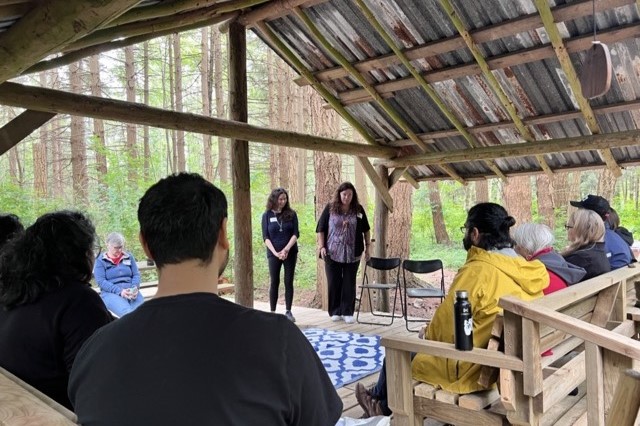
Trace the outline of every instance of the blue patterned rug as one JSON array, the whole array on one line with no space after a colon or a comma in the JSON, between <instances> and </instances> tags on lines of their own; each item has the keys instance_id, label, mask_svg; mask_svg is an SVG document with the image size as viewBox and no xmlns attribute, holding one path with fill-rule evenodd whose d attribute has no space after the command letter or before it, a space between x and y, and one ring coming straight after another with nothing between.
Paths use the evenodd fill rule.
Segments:
<instances>
[{"instance_id":1,"label":"blue patterned rug","mask_svg":"<svg viewBox=\"0 0 640 426\"><path fill-rule=\"evenodd\" d=\"M334 331L315 328L310 328L302 330L320 358L336 389L374 373L381 369L384 356L384 347L380 347L380 336L367 336L355 333Z\"/></svg>"}]
</instances>

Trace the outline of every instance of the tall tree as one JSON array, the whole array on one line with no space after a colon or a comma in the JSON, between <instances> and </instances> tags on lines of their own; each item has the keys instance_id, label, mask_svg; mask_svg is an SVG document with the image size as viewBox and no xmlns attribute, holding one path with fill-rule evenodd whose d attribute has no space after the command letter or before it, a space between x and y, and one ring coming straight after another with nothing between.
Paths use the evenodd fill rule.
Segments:
<instances>
[{"instance_id":1,"label":"tall tree","mask_svg":"<svg viewBox=\"0 0 640 426\"><path fill-rule=\"evenodd\" d=\"M552 197L553 189L550 178L545 174L539 174L536 178L536 183L538 207L538 213L543 223L550 227L553 230L555 226L555 218L553 201Z\"/></svg>"},{"instance_id":2,"label":"tall tree","mask_svg":"<svg viewBox=\"0 0 640 426\"><path fill-rule=\"evenodd\" d=\"M414 190L412 185L405 181L399 181L391 188L390 193L393 199L394 211L390 213L388 218L387 253L387 257L399 257L404 259L409 258L410 250L410 241L413 207L412 198Z\"/></svg>"},{"instance_id":3,"label":"tall tree","mask_svg":"<svg viewBox=\"0 0 640 426\"><path fill-rule=\"evenodd\" d=\"M529 222L532 220L531 208L532 202L532 193L530 176L518 176L514 177L509 177L503 187L503 195L504 205L509 214L515 218L518 224Z\"/></svg>"},{"instance_id":4,"label":"tall tree","mask_svg":"<svg viewBox=\"0 0 640 426\"><path fill-rule=\"evenodd\" d=\"M210 84L209 61L210 52L209 47L209 28L205 27L201 29L201 46L202 58L200 64L200 74L202 105L202 114L206 116L211 116ZM203 134L203 165L204 175L207 180L213 181L214 175L212 153L212 139L210 135Z\"/></svg>"},{"instance_id":5,"label":"tall tree","mask_svg":"<svg viewBox=\"0 0 640 426\"><path fill-rule=\"evenodd\" d=\"M97 178L102 190L104 188L107 171L107 164L104 120L93 118L93 143L95 155ZM88 60L89 64L90 82L90 88L92 96L103 96L100 72L99 55L91 55Z\"/></svg>"},{"instance_id":6,"label":"tall tree","mask_svg":"<svg viewBox=\"0 0 640 426\"><path fill-rule=\"evenodd\" d=\"M77 205L88 205L88 182L87 169L86 144L84 134L84 122L82 117L76 116L71 116L70 133L72 179L74 199ZM69 74L70 88L72 93L82 93L81 76L80 78L81 66L81 62L74 62L69 67Z\"/></svg>"},{"instance_id":7,"label":"tall tree","mask_svg":"<svg viewBox=\"0 0 640 426\"><path fill-rule=\"evenodd\" d=\"M174 56L175 78L175 110L182 113L183 109L182 61L181 44L181 38L180 33L172 34ZM186 171L185 142L185 132L179 129L176 133L176 143L175 147L176 151L176 157L177 171Z\"/></svg>"},{"instance_id":8,"label":"tall tree","mask_svg":"<svg viewBox=\"0 0 640 426\"><path fill-rule=\"evenodd\" d=\"M223 54L221 44L221 33L217 26L212 28L211 33L211 47L214 60L214 69L213 78L215 91L216 109L216 116L219 118L226 118L226 112L224 107L225 103L223 88L223 61L222 63ZM218 137L218 174L222 183L230 183L230 169L229 142L224 138Z\"/></svg>"},{"instance_id":9,"label":"tall tree","mask_svg":"<svg viewBox=\"0 0 640 426\"><path fill-rule=\"evenodd\" d=\"M326 204L331 201L335 191L341 182L341 174L342 164L340 156L336 154L316 151L314 155L315 191L315 216L317 221ZM313 93L310 98L310 121L313 125L313 133L320 136L338 138L340 131L339 118L333 110L324 110L324 100L318 95ZM328 304L327 284L323 261L318 259L317 264L316 297L314 299L314 305L326 308Z\"/></svg>"},{"instance_id":10,"label":"tall tree","mask_svg":"<svg viewBox=\"0 0 640 426\"><path fill-rule=\"evenodd\" d=\"M147 41L143 43L143 102L145 105L149 105L149 98L150 94L149 83L150 78L149 73L149 42ZM150 135L149 126L144 125L143 128L143 175L146 182L150 179Z\"/></svg>"},{"instance_id":11,"label":"tall tree","mask_svg":"<svg viewBox=\"0 0 640 426\"><path fill-rule=\"evenodd\" d=\"M268 112L269 128L278 128L277 117L277 92L275 72L274 57L271 49L268 49L267 54L267 60L266 64L267 68L267 98ZM269 174L270 176L271 188L275 188L279 186L279 151L277 146L273 145L269 145L270 158L269 165Z\"/></svg>"},{"instance_id":12,"label":"tall tree","mask_svg":"<svg viewBox=\"0 0 640 426\"><path fill-rule=\"evenodd\" d=\"M488 180L482 179L475 182L475 203L489 202L489 189Z\"/></svg>"},{"instance_id":13,"label":"tall tree","mask_svg":"<svg viewBox=\"0 0 640 426\"><path fill-rule=\"evenodd\" d=\"M598 185L597 190L597 194L609 200L612 200L614 195L617 179L617 177L613 174L609 168L603 168L599 173Z\"/></svg>"},{"instance_id":14,"label":"tall tree","mask_svg":"<svg viewBox=\"0 0 640 426\"><path fill-rule=\"evenodd\" d=\"M50 121L51 125L52 143L52 184L52 195L56 197L62 197L64 192L64 182L62 162L62 147L61 138L58 136L62 133L61 129L63 126L62 122L63 118L59 113ZM47 71L49 83L53 89L60 90L60 85L58 69Z\"/></svg>"},{"instance_id":15,"label":"tall tree","mask_svg":"<svg viewBox=\"0 0 640 426\"><path fill-rule=\"evenodd\" d=\"M438 181L429 181L429 198L436 241L439 244L450 244L450 239L446 227L442 208L442 204L439 189ZM394 207L396 204L394 201Z\"/></svg>"},{"instance_id":16,"label":"tall tree","mask_svg":"<svg viewBox=\"0 0 640 426\"><path fill-rule=\"evenodd\" d=\"M288 81L287 76L288 66L282 60L275 60L276 70L276 83L278 104L277 109L277 123L275 127L278 129L287 129L286 121L288 117L287 111L289 110L290 103L288 97ZM278 167L278 177L279 185L286 188L290 187L289 177L290 149L286 147L278 147L278 164L282 167Z\"/></svg>"},{"instance_id":17,"label":"tall tree","mask_svg":"<svg viewBox=\"0 0 640 426\"><path fill-rule=\"evenodd\" d=\"M127 123L126 126L126 141L127 153L129 157L128 176L130 182L137 182L137 168L135 164L138 157L137 148L137 130L135 124ZM126 89L126 98L128 102L136 103L136 77L134 59L134 50L133 46L128 46L124 48L125 54L125 67Z\"/></svg>"},{"instance_id":18,"label":"tall tree","mask_svg":"<svg viewBox=\"0 0 640 426\"><path fill-rule=\"evenodd\" d=\"M39 132L39 139L34 142L32 146L33 156L34 184L34 188L35 194L39 197L46 197L48 194L48 175L47 171L48 165L47 148L49 137L49 124L47 123L40 127ZM47 87L46 74L44 71L39 74L39 82L42 87Z\"/></svg>"}]
</instances>

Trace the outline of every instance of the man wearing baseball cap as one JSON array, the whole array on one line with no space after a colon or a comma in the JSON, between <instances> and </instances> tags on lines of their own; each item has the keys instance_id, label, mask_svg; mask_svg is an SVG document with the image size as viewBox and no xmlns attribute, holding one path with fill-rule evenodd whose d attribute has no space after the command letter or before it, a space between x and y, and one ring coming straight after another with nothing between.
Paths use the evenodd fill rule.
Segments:
<instances>
[{"instance_id":1,"label":"man wearing baseball cap","mask_svg":"<svg viewBox=\"0 0 640 426\"><path fill-rule=\"evenodd\" d=\"M610 263L612 270L620 268L629 264L632 262L631 252L627 243L614 231L610 228L606 220L609 214L611 208L609 202L604 198L600 196L589 194L583 201L570 201L570 204L575 207L591 210L597 213L603 220L606 228L604 240L605 244L605 251Z\"/></svg>"}]
</instances>

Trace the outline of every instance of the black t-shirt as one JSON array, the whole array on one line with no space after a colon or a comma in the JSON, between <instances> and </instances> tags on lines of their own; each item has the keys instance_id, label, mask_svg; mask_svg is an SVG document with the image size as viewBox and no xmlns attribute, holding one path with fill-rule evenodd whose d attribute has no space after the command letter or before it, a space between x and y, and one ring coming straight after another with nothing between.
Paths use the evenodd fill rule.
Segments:
<instances>
[{"instance_id":1,"label":"black t-shirt","mask_svg":"<svg viewBox=\"0 0 640 426\"><path fill-rule=\"evenodd\" d=\"M132 313L103 328L90 339L78 355L70 378L69 395L81 423L85 426L100 425L261 425L334 425L341 415L342 403L317 355L300 330L283 316L266 313L246 308L207 293L184 294L150 300Z\"/></svg>"},{"instance_id":2,"label":"black t-shirt","mask_svg":"<svg viewBox=\"0 0 640 426\"><path fill-rule=\"evenodd\" d=\"M604 243L602 242L598 242L582 247L568 255L564 256L565 260L568 262L585 269L587 273L582 279L581 282L610 271L611 267L605 252Z\"/></svg>"},{"instance_id":3,"label":"black t-shirt","mask_svg":"<svg viewBox=\"0 0 640 426\"><path fill-rule=\"evenodd\" d=\"M87 285L79 282L67 284L62 287L42 296L34 303L16 307L8 311L0 307L0 366L12 373L66 407L71 408L67 393L69 374L74 360L83 343L99 328L110 322L112 318L98 294Z\"/></svg>"}]
</instances>

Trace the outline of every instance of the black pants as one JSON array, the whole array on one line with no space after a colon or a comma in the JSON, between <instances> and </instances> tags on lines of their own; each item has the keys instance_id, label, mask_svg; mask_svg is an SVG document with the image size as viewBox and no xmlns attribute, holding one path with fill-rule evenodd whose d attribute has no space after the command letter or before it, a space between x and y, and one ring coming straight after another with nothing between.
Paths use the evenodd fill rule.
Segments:
<instances>
[{"instance_id":1,"label":"black pants","mask_svg":"<svg viewBox=\"0 0 640 426\"><path fill-rule=\"evenodd\" d=\"M289 252L287 258L283 261L274 256L268 256L268 262L270 277L270 286L269 293L271 312L275 311L277 303L280 280L280 271L283 264L284 264L285 303L287 312L291 310L293 295L293 285L296 262L297 262L297 252Z\"/></svg>"},{"instance_id":2,"label":"black pants","mask_svg":"<svg viewBox=\"0 0 640 426\"><path fill-rule=\"evenodd\" d=\"M348 263L333 262L328 256L325 260L325 269L328 285L328 312L330 316L336 315L347 316L352 316L354 312L356 295L356 280L358 267L360 262Z\"/></svg>"}]
</instances>

